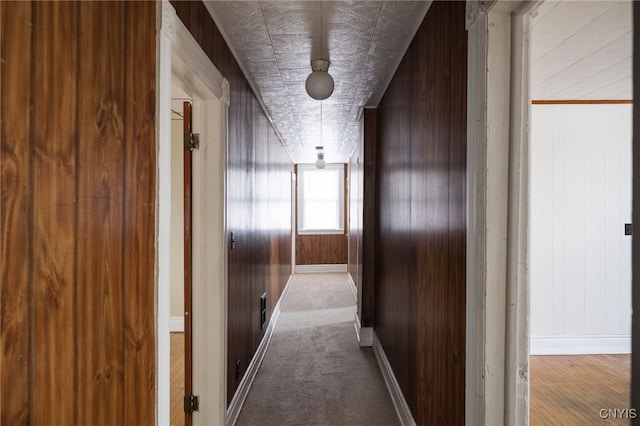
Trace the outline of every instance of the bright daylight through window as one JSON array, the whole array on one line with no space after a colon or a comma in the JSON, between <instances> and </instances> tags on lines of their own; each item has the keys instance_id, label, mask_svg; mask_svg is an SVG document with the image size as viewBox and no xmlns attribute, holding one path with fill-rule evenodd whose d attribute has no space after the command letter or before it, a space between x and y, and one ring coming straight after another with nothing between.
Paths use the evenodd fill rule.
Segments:
<instances>
[{"instance_id":1,"label":"bright daylight through window","mask_svg":"<svg viewBox=\"0 0 640 426\"><path fill-rule=\"evenodd\" d=\"M327 165L326 169L318 170L312 165L298 165L298 172L298 226L300 234L341 234L344 230L344 166L339 164Z\"/></svg>"}]
</instances>

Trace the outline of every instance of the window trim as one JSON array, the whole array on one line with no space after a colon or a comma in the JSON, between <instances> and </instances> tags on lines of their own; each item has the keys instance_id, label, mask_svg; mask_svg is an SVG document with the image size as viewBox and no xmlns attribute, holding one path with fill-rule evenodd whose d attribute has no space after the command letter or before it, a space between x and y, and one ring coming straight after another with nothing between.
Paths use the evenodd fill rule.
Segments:
<instances>
[{"instance_id":1,"label":"window trim","mask_svg":"<svg viewBox=\"0 0 640 426\"><path fill-rule=\"evenodd\" d=\"M338 220L340 227L335 229L301 229L301 218L303 217L304 209L303 195L304 173L307 170L313 171L317 170L314 164L297 164L297 188L296 231L298 235L344 235L346 227L345 222L345 170L344 164L338 163L326 164L325 170L340 170L339 187L339 209Z\"/></svg>"}]
</instances>

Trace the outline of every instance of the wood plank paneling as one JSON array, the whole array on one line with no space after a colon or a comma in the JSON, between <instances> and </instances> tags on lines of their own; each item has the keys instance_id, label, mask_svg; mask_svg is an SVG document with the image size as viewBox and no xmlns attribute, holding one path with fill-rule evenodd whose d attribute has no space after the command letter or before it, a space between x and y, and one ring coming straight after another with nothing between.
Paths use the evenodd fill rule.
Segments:
<instances>
[{"instance_id":1,"label":"wood plank paneling","mask_svg":"<svg viewBox=\"0 0 640 426\"><path fill-rule=\"evenodd\" d=\"M34 66L32 85L33 116L32 131L34 154L32 167L33 255L33 292L32 321L34 345L33 376L30 385L32 389L31 421L35 423L75 424L74 401L76 397L74 354L76 332L80 331L68 325L78 323L75 313L75 264L77 151L76 141L77 81L77 4L58 2L34 2L33 62Z\"/></svg>"},{"instance_id":2,"label":"wood plank paneling","mask_svg":"<svg viewBox=\"0 0 640 426\"><path fill-rule=\"evenodd\" d=\"M0 315L1 351L0 374L1 378L0 397L0 424L9 425L29 424L31 420L30 384L31 380L30 369L32 358L30 343L32 330L30 310L31 296L31 246L32 232L30 216L32 179L31 174L32 150L29 130L31 126L30 118L31 32L32 4L28 2L10 2L2 1L0 5L1 26L0 53L2 60L0 79L2 94L0 98L1 124L0 182L1 186L0 217L1 234L0 257L2 271L0 286Z\"/></svg>"},{"instance_id":3,"label":"wood plank paneling","mask_svg":"<svg viewBox=\"0 0 640 426\"><path fill-rule=\"evenodd\" d=\"M126 422L138 424L154 424L156 407L155 280L156 176L156 91L156 34L154 30L156 21L156 3L132 1L127 3L127 15L123 24L126 37L125 50L119 53L127 59L123 67L125 78L125 143L122 161L124 161L124 241L122 254L124 265L124 287L126 291L124 302L124 418Z\"/></svg>"},{"instance_id":4,"label":"wood plank paneling","mask_svg":"<svg viewBox=\"0 0 640 426\"><path fill-rule=\"evenodd\" d=\"M2 106L0 117L2 132L2 320L1 386L2 424L153 424L155 420L155 153L155 4L151 2L36 2L2 2Z\"/></svg>"},{"instance_id":5,"label":"wood plank paneling","mask_svg":"<svg viewBox=\"0 0 640 426\"><path fill-rule=\"evenodd\" d=\"M125 11L122 3L107 3L103 5L87 2L79 4L79 49L86 54L79 67L78 86L85 88L84 96L78 98L78 123L87 123L78 127L78 156L78 180L84 184L78 186L78 233L77 276L80 285L77 294L77 316L82 319L93 319L83 324L83 333L78 334L77 349L82 355L78 364L78 389L83 389L89 401L104 401L96 406L78 405L78 422L84 424L96 422L103 425L124 422L122 409L113 410L124 405L122 390L124 381L122 329L123 315L122 260L119 255L123 242L123 212L121 203L113 203L123 198L123 162L117 160L122 154L124 139L124 87L120 76L124 60L119 53L124 50L124 35L122 31L109 31L113 23L101 18L110 15L117 21L123 21Z\"/></svg>"},{"instance_id":6,"label":"wood plank paneling","mask_svg":"<svg viewBox=\"0 0 640 426\"><path fill-rule=\"evenodd\" d=\"M229 232L233 232L236 240L235 248L229 251L228 284L228 335L227 396L230 403L264 333L260 326L260 297L266 292L269 306L268 319L291 273L291 160L284 149L227 45L202 2L198 1L171 1L178 15L222 75L229 80L231 89L229 110L228 185L227 215Z\"/></svg>"},{"instance_id":7,"label":"wood plank paneling","mask_svg":"<svg viewBox=\"0 0 640 426\"><path fill-rule=\"evenodd\" d=\"M331 264L346 264L348 257L347 251L348 247L347 236L343 234L335 235L298 235L296 237L296 265Z\"/></svg>"},{"instance_id":8,"label":"wood plank paneling","mask_svg":"<svg viewBox=\"0 0 640 426\"><path fill-rule=\"evenodd\" d=\"M379 185L377 244L379 255L377 279L375 283L375 328L417 423L422 424L464 424L465 335L466 141L466 32L464 28L464 2L434 2L394 76L377 110L377 177Z\"/></svg>"},{"instance_id":9,"label":"wood plank paneling","mask_svg":"<svg viewBox=\"0 0 640 426\"><path fill-rule=\"evenodd\" d=\"M377 141L377 110L372 108L366 108L363 114L363 125L361 139L350 160L350 205L352 212L349 228L348 266L349 272L356 283L358 316L362 327L372 327L374 323L375 299L375 288L374 284L377 272L376 231L378 218L376 161Z\"/></svg>"},{"instance_id":10,"label":"wood plank paneling","mask_svg":"<svg viewBox=\"0 0 640 426\"><path fill-rule=\"evenodd\" d=\"M377 248L377 230L379 213L378 198L377 155L377 109L365 109L364 116L364 166L362 188L363 193L362 200L362 289L362 307L360 320L363 327L372 327L375 323L374 313L375 309L375 280L377 276L377 267L378 257Z\"/></svg>"}]
</instances>

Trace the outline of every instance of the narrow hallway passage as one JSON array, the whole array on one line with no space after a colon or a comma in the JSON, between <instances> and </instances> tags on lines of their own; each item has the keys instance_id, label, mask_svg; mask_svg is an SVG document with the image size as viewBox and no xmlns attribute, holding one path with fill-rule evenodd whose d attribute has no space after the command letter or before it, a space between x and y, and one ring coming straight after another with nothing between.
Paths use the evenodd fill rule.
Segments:
<instances>
[{"instance_id":1,"label":"narrow hallway passage","mask_svg":"<svg viewBox=\"0 0 640 426\"><path fill-rule=\"evenodd\" d=\"M264 359L238 418L237 425L297 424L338 425L389 425L398 424L396 414L372 349L358 347L354 328L355 300L347 280L347 274L333 273L329 274L302 274L294 275L272 338Z\"/></svg>"}]
</instances>

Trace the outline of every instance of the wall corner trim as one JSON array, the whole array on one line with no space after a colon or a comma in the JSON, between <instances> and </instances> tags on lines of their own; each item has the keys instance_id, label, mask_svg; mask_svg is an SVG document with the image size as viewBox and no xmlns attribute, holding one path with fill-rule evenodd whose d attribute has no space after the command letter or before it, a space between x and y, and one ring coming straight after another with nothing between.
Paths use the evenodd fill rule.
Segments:
<instances>
[{"instance_id":1,"label":"wall corner trim","mask_svg":"<svg viewBox=\"0 0 640 426\"><path fill-rule=\"evenodd\" d=\"M288 293L291 284L292 276L290 276L280 298L277 303L274 309L268 326L262 340L255 353L248 367L247 371L243 377L234 396L227 410L226 421L226 426L231 426L235 425L242 407L265 355Z\"/></svg>"},{"instance_id":2,"label":"wall corner trim","mask_svg":"<svg viewBox=\"0 0 640 426\"><path fill-rule=\"evenodd\" d=\"M373 348L375 356L391 397L397 415L401 425L405 426L416 425L416 423L414 419L391 367L380 341L374 331L372 332L373 342Z\"/></svg>"},{"instance_id":3,"label":"wall corner trim","mask_svg":"<svg viewBox=\"0 0 640 426\"><path fill-rule=\"evenodd\" d=\"M356 301L357 303L357 287L354 280L350 273L348 275L348 283L351 290Z\"/></svg>"},{"instance_id":4,"label":"wall corner trim","mask_svg":"<svg viewBox=\"0 0 640 426\"><path fill-rule=\"evenodd\" d=\"M356 312L355 317L354 325L358 341L360 347L372 347L374 342L374 332L373 327L362 327L358 314Z\"/></svg>"}]
</instances>

